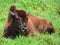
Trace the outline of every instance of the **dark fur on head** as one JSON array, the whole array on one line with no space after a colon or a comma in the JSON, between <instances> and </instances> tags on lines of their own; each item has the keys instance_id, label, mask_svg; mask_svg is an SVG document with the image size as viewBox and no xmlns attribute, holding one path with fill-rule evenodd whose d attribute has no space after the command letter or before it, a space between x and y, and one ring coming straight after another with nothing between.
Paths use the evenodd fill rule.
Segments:
<instances>
[{"instance_id":1,"label":"dark fur on head","mask_svg":"<svg viewBox=\"0 0 60 45\"><path fill-rule=\"evenodd\" d=\"M19 33L21 35L23 34L24 35L24 31L26 31L27 29L24 29L27 28L27 26L23 24L20 23L25 23L25 21L23 22L23 17L25 19L26 16L26 12L24 10L18 10L16 7L16 6L11 6L9 10L9 15L8 15L7 23L5 24L5 27L4 27L4 34L3 35L5 37L15 38L16 36L19 36ZM23 31L23 30L25 30Z\"/></svg>"}]
</instances>

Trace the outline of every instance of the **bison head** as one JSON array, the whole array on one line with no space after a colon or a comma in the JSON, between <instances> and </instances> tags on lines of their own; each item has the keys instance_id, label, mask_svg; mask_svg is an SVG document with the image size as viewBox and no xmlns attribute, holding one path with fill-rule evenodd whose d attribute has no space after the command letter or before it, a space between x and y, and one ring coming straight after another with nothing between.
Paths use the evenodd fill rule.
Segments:
<instances>
[{"instance_id":1,"label":"bison head","mask_svg":"<svg viewBox=\"0 0 60 45\"><path fill-rule=\"evenodd\" d=\"M19 34L22 35L24 35L26 31L28 31L27 23L28 21L28 13L27 13L23 10L19 10L15 7L17 6L11 6L9 11L8 20L9 21L8 24L12 19L12 22L8 28L7 26L7 30L5 27L4 31L4 35L2 36L6 37L15 38L17 36L19 36Z\"/></svg>"}]
</instances>

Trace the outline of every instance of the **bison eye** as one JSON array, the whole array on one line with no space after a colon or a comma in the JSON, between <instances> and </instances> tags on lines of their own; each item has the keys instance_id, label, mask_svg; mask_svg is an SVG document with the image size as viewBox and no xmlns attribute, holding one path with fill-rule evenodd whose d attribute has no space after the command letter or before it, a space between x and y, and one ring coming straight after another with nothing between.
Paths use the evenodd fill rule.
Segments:
<instances>
[{"instance_id":1,"label":"bison eye","mask_svg":"<svg viewBox=\"0 0 60 45\"><path fill-rule=\"evenodd\" d=\"M15 20L17 24L18 22L19 24L20 20L18 18Z\"/></svg>"},{"instance_id":2,"label":"bison eye","mask_svg":"<svg viewBox=\"0 0 60 45\"><path fill-rule=\"evenodd\" d=\"M28 20L28 18L25 19Z\"/></svg>"}]
</instances>

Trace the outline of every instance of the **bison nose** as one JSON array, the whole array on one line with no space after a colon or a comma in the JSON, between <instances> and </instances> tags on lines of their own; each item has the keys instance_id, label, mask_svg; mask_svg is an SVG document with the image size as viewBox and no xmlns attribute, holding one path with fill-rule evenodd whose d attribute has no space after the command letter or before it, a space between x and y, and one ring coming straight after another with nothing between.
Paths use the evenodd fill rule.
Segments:
<instances>
[{"instance_id":1,"label":"bison nose","mask_svg":"<svg viewBox=\"0 0 60 45\"><path fill-rule=\"evenodd\" d=\"M23 32L24 32L28 31L28 27L26 26L23 27Z\"/></svg>"},{"instance_id":2,"label":"bison nose","mask_svg":"<svg viewBox=\"0 0 60 45\"><path fill-rule=\"evenodd\" d=\"M28 30L28 27L23 27L23 30Z\"/></svg>"}]
</instances>

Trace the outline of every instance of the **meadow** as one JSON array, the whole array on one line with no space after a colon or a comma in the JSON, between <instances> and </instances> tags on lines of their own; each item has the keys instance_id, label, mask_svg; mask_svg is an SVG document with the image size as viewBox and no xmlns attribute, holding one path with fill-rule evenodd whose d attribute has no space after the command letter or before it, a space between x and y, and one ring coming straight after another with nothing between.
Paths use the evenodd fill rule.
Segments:
<instances>
[{"instance_id":1,"label":"meadow","mask_svg":"<svg viewBox=\"0 0 60 45\"><path fill-rule=\"evenodd\" d=\"M0 0L0 45L60 45L60 15L57 11L57 9L60 9L60 5L58 4L60 4L60 0ZM56 31L54 34L50 35L45 34L41 34L38 36L31 37L27 37L27 38L23 36L20 36L16 38L13 40L8 38L4 38L2 37L4 28L4 25L7 18L10 6L13 6L11 5L15 5L17 8L22 9L28 12L33 15L37 16L41 18L43 18L50 21L54 26Z\"/></svg>"}]
</instances>

